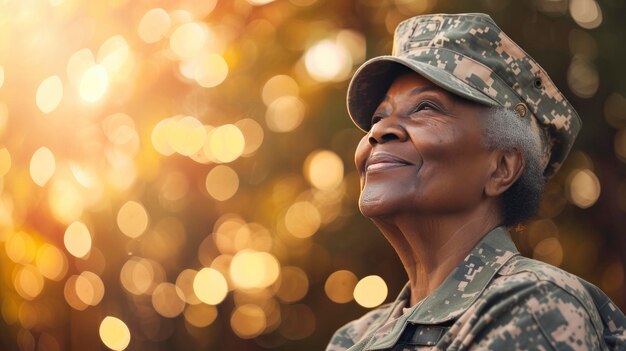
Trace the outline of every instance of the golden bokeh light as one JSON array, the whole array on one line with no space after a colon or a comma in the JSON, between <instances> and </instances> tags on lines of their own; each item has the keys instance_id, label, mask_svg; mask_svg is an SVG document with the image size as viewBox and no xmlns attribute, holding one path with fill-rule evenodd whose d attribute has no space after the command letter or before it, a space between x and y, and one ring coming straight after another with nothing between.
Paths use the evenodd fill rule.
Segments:
<instances>
[{"instance_id":1,"label":"golden bokeh light","mask_svg":"<svg viewBox=\"0 0 626 351\"><path fill-rule=\"evenodd\" d=\"M170 49L181 59L188 59L200 53L207 43L209 32L204 23L190 22L181 25L174 30L170 37Z\"/></svg>"},{"instance_id":2,"label":"golden bokeh light","mask_svg":"<svg viewBox=\"0 0 626 351\"><path fill-rule=\"evenodd\" d=\"M381 277L375 275L371 275L363 278L357 283L354 289L354 300L360 305L367 308L373 308L383 303L387 297L388 291L387 285Z\"/></svg>"},{"instance_id":3,"label":"golden bokeh light","mask_svg":"<svg viewBox=\"0 0 626 351\"><path fill-rule=\"evenodd\" d=\"M599 4L594 0L569 0L569 8L570 14L576 23L583 28L588 29L592 29L596 28L601 25L603 19L602 15L602 11Z\"/></svg>"},{"instance_id":4,"label":"golden bokeh light","mask_svg":"<svg viewBox=\"0 0 626 351\"><path fill-rule=\"evenodd\" d=\"M245 142L243 143L245 144L242 156L250 156L256 152L263 143L264 136L264 132L262 127L259 123L252 119L248 118L244 118L236 122L235 126L240 129L244 137Z\"/></svg>"},{"instance_id":5,"label":"golden bokeh light","mask_svg":"<svg viewBox=\"0 0 626 351\"><path fill-rule=\"evenodd\" d=\"M135 295L141 295L150 293L156 285L163 281L165 277L165 273L162 267L154 261L148 259L137 257L131 257L122 267L120 274L120 280L124 288L129 292Z\"/></svg>"},{"instance_id":6,"label":"golden bokeh light","mask_svg":"<svg viewBox=\"0 0 626 351\"><path fill-rule=\"evenodd\" d=\"M194 280L198 272L193 269L186 269L181 271L177 277L175 282L176 286L180 291L182 293L184 300L187 304L196 305L201 302L195 294L193 286Z\"/></svg>"},{"instance_id":7,"label":"golden bokeh light","mask_svg":"<svg viewBox=\"0 0 626 351\"><path fill-rule=\"evenodd\" d=\"M265 105L269 107L275 100L281 97L288 96L299 97L299 86L295 80L291 77L287 75L276 75L267 80L264 85L262 89L262 99Z\"/></svg>"},{"instance_id":8,"label":"golden bokeh light","mask_svg":"<svg viewBox=\"0 0 626 351\"><path fill-rule=\"evenodd\" d=\"M194 117L190 116L185 116L169 124L168 137L168 143L174 151L182 155L188 156L197 152L203 147L206 137L205 129L202 123Z\"/></svg>"},{"instance_id":9,"label":"golden bokeh light","mask_svg":"<svg viewBox=\"0 0 626 351\"><path fill-rule=\"evenodd\" d=\"M80 190L76 182L70 181L66 178L57 178L52 183L49 190L48 200L48 204L52 214L56 220L63 224L67 224L79 220L84 210L86 198Z\"/></svg>"},{"instance_id":10,"label":"golden bokeh light","mask_svg":"<svg viewBox=\"0 0 626 351\"><path fill-rule=\"evenodd\" d=\"M175 151L170 144L170 132L172 128L176 123L176 120L172 118L167 118L160 121L156 124L152 130L151 137L152 144L156 151L165 156L169 156L175 153Z\"/></svg>"},{"instance_id":11,"label":"golden bokeh light","mask_svg":"<svg viewBox=\"0 0 626 351\"><path fill-rule=\"evenodd\" d=\"M321 190L332 190L341 184L344 174L344 167L341 158L334 152L327 150L317 150L308 155L304 164L304 173L307 179L312 185Z\"/></svg>"},{"instance_id":12,"label":"golden bokeh light","mask_svg":"<svg viewBox=\"0 0 626 351\"><path fill-rule=\"evenodd\" d=\"M205 154L210 155L219 162L226 163L234 161L242 155L245 147L245 140L243 134L238 127L232 124L227 124L214 128L208 136L208 141L204 146L204 150Z\"/></svg>"},{"instance_id":13,"label":"golden bokeh light","mask_svg":"<svg viewBox=\"0 0 626 351\"><path fill-rule=\"evenodd\" d=\"M209 171L205 180L205 187L210 196L219 201L224 201L230 199L237 191L239 187L239 178L236 172L230 167L223 165L218 165Z\"/></svg>"},{"instance_id":14,"label":"golden bokeh light","mask_svg":"<svg viewBox=\"0 0 626 351\"><path fill-rule=\"evenodd\" d=\"M626 162L626 129L621 129L616 135L614 141L614 149L616 154L621 161Z\"/></svg>"},{"instance_id":15,"label":"golden bokeh light","mask_svg":"<svg viewBox=\"0 0 626 351\"><path fill-rule=\"evenodd\" d=\"M563 258L563 249L558 239L554 237L551 237L541 240L533 249L532 258L548 263L557 267L561 265Z\"/></svg>"},{"instance_id":16,"label":"golden bokeh light","mask_svg":"<svg viewBox=\"0 0 626 351\"><path fill-rule=\"evenodd\" d=\"M0 87L1 89L4 83L5 78L5 74L3 66L0 65Z\"/></svg>"},{"instance_id":17,"label":"golden bokeh light","mask_svg":"<svg viewBox=\"0 0 626 351\"><path fill-rule=\"evenodd\" d=\"M224 82L228 75L229 71L229 66L225 59L219 54L212 53L210 54L202 55L193 60L185 62L189 67L185 68L190 70L193 79L201 86L207 88L212 88L217 86Z\"/></svg>"},{"instance_id":18,"label":"golden bokeh light","mask_svg":"<svg viewBox=\"0 0 626 351\"><path fill-rule=\"evenodd\" d=\"M262 334L266 327L267 323L265 313L261 307L253 304L246 304L236 308L233 312L230 319L231 328L240 338L247 339L253 338Z\"/></svg>"},{"instance_id":19,"label":"golden bokeh light","mask_svg":"<svg viewBox=\"0 0 626 351\"><path fill-rule=\"evenodd\" d=\"M626 97L625 97L618 93L614 92L609 95L606 100L604 104L604 112L606 120L612 127L617 128L626 128Z\"/></svg>"},{"instance_id":20,"label":"golden bokeh light","mask_svg":"<svg viewBox=\"0 0 626 351\"><path fill-rule=\"evenodd\" d=\"M31 179L38 185L43 187L54 174L56 167L56 161L54 156L52 152L46 147L41 147L34 152L30 162L30 171Z\"/></svg>"},{"instance_id":21,"label":"golden bokeh light","mask_svg":"<svg viewBox=\"0 0 626 351\"><path fill-rule=\"evenodd\" d=\"M173 318L182 313L185 307L185 304L183 292L174 284L165 282L156 286L152 294L152 304L156 312L160 314L162 317Z\"/></svg>"},{"instance_id":22,"label":"golden bokeh light","mask_svg":"<svg viewBox=\"0 0 626 351\"><path fill-rule=\"evenodd\" d=\"M102 341L109 349L116 351L126 350L131 340L131 336L130 331L126 324L122 320L112 316L106 316L99 325L99 334Z\"/></svg>"},{"instance_id":23,"label":"golden bokeh light","mask_svg":"<svg viewBox=\"0 0 626 351\"><path fill-rule=\"evenodd\" d=\"M58 76L54 75L49 77L42 81L37 90L36 95L36 105L42 112L46 114L51 112L57 108L61 101L63 97L63 84L61 80Z\"/></svg>"},{"instance_id":24,"label":"golden bokeh light","mask_svg":"<svg viewBox=\"0 0 626 351\"><path fill-rule=\"evenodd\" d=\"M16 263L27 264L31 262L35 259L37 248L36 244L32 236L22 231L18 231L9 235L4 245L6 254L9 259Z\"/></svg>"},{"instance_id":25,"label":"golden bokeh light","mask_svg":"<svg viewBox=\"0 0 626 351\"><path fill-rule=\"evenodd\" d=\"M270 286L278 279L280 268L279 263L275 257L269 253L265 252L257 252L250 250L242 250L233 256L230 268L230 277L234 284L242 289L263 288Z\"/></svg>"},{"instance_id":26,"label":"golden bokeh light","mask_svg":"<svg viewBox=\"0 0 626 351\"><path fill-rule=\"evenodd\" d=\"M305 271L298 267L292 266L287 266L282 268L276 294L279 299L284 302L289 303L297 302L306 296L309 288L309 280Z\"/></svg>"},{"instance_id":27,"label":"golden bokeh light","mask_svg":"<svg viewBox=\"0 0 626 351\"><path fill-rule=\"evenodd\" d=\"M153 8L144 14L139 23L137 30L139 36L145 43L154 43L164 38L171 26L171 19L168 13L163 8Z\"/></svg>"},{"instance_id":28,"label":"golden bokeh light","mask_svg":"<svg viewBox=\"0 0 626 351\"><path fill-rule=\"evenodd\" d=\"M9 171L11 169L12 159L11 161L11 156L9 152L6 148L2 148L1 150L0 148L0 177L4 177Z\"/></svg>"},{"instance_id":29,"label":"golden bokeh light","mask_svg":"<svg viewBox=\"0 0 626 351\"><path fill-rule=\"evenodd\" d=\"M108 89L109 81L108 73L105 67L99 64L95 64L86 70L80 79L79 88L79 92L80 96L84 101L92 103L96 102L103 98Z\"/></svg>"},{"instance_id":30,"label":"golden bokeh light","mask_svg":"<svg viewBox=\"0 0 626 351\"><path fill-rule=\"evenodd\" d=\"M569 197L572 203L581 208L588 208L595 204L599 197L601 192L601 188L600 183L596 175L590 169L577 169L568 176L568 182Z\"/></svg>"},{"instance_id":31,"label":"golden bokeh light","mask_svg":"<svg viewBox=\"0 0 626 351\"><path fill-rule=\"evenodd\" d=\"M68 61L67 68L67 75L71 83L76 86L79 87L81 83L81 79L88 70L96 64L95 57L92 51L86 48L84 48L75 52Z\"/></svg>"},{"instance_id":32,"label":"golden bokeh light","mask_svg":"<svg viewBox=\"0 0 626 351\"><path fill-rule=\"evenodd\" d=\"M218 315L218 312L216 307L212 305L202 304L196 305L190 305L185 308L184 312L184 317L187 323L195 327L199 328L203 328L208 326L212 324L216 319Z\"/></svg>"},{"instance_id":33,"label":"golden bokeh light","mask_svg":"<svg viewBox=\"0 0 626 351\"><path fill-rule=\"evenodd\" d=\"M76 277L76 280L74 284L74 288L76 292L76 295L81 302L92 307L98 305L104 296L105 290L104 284L98 275L92 272L85 271Z\"/></svg>"},{"instance_id":34,"label":"golden bokeh light","mask_svg":"<svg viewBox=\"0 0 626 351\"><path fill-rule=\"evenodd\" d=\"M196 275L193 282L193 289L197 297L203 302L210 305L216 305L223 301L228 292L228 286L225 278L217 269L204 267Z\"/></svg>"},{"instance_id":35,"label":"golden bokeh light","mask_svg":"<svg viewBox=\"0 0 626 351\"><path fill-rule=\"evenodd\" d=\"M64 243L65 247L70 254L76 257L81 258L86 256L90 252L92 245L92 240L91 235L87 227L83 223L79 222L72 222L67 228L64 234Z\"/></svg>"},{"instance_id":36,"label":"golden bokeh light","mask_svg":"<svg viewBox=\"0 0 626 351\"><path fill-rule=\"evenodd\" d=\"M45 243L39 247L35 260L36 266L41 275L50 280L59 281L64 277L68 269L68 265L67 258L60 249L53 245Z\"/></svg>"},{"instance_id":37,"label":"golden bokeh light","mask_svg":"<svg viewBox=\"0 0 626 351\"><path fill-rule=\"evenodd\" d=\"M309 237L316 233L320 227L321 223L321 216L319 210L311 203L307 201L301 201L295 203L289 207L285 214L284 220L285 226L289 233L298 238L304 238Z\"/></svg>"},{"instance_id":38,"label":"golden bokeh light","mask_svg":"<svg viewBox=\"0 0 626 351\"><path fill-rule=\"evenodd\" d=\"M114 73L120 70L123 65L125 64L129 57L129 48L127 43L123 36L119 35L115 35L105 41L99 48L97 56L97 62L105 68L110 73Z\"/></svg>"},{"instance_id":39,"label":"golden bokeh light","mask_svg":"<svg viewBox=\"0 0 626 351\"><path fill-rule=\"evenodd\" d=\"M79 275L71 275L66 281L64 287L64 297L66 302L74 309L79 311L83 311L89 307L89 306L78 297L76 287L76 283L78 279Z\"/></svg>"},{"instance_id":40,"label":"golden bokeh light","mask_svg":"<svg viewBox=\"0 0 626 351\"><path fill-rule=\"evenodd\" d=\"M266 112L266 123L269 129L275 132L283 133L292 131L300 125L304 119L306 108L304 103L298 97L290 96L281 96L274 100L269 106Z\"/></svg>"},{"instance_id":41,"label":"golden bokeh light","mask_svg":"<svg viewBox=\"0 0 626 351\"><path fill-rule=\"evenodd\" d=\"M574 56L567 72L567 79L569 86L576 95L583 98L589 98L594 96L599 87L599 73L593 63L586 59L578 56Z\"/></svg>"},{"instance_id":42,"label":"golden bokeh light","mask_svg":"<svg viewBox=\"0 0 626 351\"><path fill-rule=\"evenodd\" d=\"M128 201L119 209L117 216L117 224L122 233L131 238L136 238L143 234L147 227L149 222L148 214L143 205L135 201Z\"/></svg>"},{"instance_id":43,"label":"golden bokeh light","mask_svg":"<svg viewBox=\"0 0 626 351\"><path fill-rule=\"evenodd\" d=\"M306 69L313 79L321 82L334 81L341 81L347 79L351 71L353 63L352 58L349 51L342 45L333 40L325 39L311 46L306 52L304 58Z\"/></svg>"},{"instance_id":44,"label":"golden bokeh light","mask_svg":"<svg viewBox=\"0 0 626 351\"><path fill-rule=\"evenodd\" d=\"M44 285L44 280L42 276L39 272L35 267L30 265L26 265L18 268L14 277L14 286L17 292L20 296L26 300L32 300L36 298L40 294L43 289Z\"/></svg>"},{"instance_id":45,"label":"golden bokeh light","mask_svg":"<svg viewBox=\"0 0 626 351\"><path fill-rule=\"evenodd\" d=\"M340 270L332 273L327 279L324 286L325 292L329 299L336 303L346 303L353 300L353 293L358 280L355 274L347 270Z\"/></svg>"}]
</instances>

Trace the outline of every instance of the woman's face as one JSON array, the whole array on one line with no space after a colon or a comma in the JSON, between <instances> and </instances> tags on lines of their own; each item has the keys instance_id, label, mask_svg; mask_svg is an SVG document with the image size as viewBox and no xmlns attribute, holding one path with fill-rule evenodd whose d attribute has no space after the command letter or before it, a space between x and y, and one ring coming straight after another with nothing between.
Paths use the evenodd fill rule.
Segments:
<instances>
[{"instance_id":1,"label":"woman's face","mask_svg":"<svg viewBox=\"0 0 626 351\"><path fill-rule=\"evenodd\" d=\"M442 89L415 73L398 76L390 87L384 100L373 113L371 130L361 140L356 150L355 161L361 179L361 193L359 205L362 213L370 218L391 216L403 213L438 215L461 213L475 208L484 196L484 187L496 159L493 152L486 150L482 145L483 130L482 119L488 108L462 99Z\"/></svg>"}]
</instances>

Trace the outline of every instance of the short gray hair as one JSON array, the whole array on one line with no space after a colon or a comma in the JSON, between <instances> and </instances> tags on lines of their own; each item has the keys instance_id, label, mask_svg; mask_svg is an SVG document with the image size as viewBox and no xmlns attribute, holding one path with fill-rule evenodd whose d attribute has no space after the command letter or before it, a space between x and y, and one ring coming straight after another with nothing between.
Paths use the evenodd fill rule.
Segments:
<instances>
[{"instance_id":1,"label":"short gray hair","mask_svg":"<svg viewBox=\"0 0 626 351\"><path fill-rule=\"evenodd\" d=\"M542 139L533 130L529 122L532 116L520 117L512 110L501 107L489 108L484 121L484 146L491 150L516 150L522 153L525 162L525 166L522 174L519 178L502 196L501 206L504 226L513 226L521 223L532 217L538 210L545 183L541 159Z\"/></svg>"}]
</instances>

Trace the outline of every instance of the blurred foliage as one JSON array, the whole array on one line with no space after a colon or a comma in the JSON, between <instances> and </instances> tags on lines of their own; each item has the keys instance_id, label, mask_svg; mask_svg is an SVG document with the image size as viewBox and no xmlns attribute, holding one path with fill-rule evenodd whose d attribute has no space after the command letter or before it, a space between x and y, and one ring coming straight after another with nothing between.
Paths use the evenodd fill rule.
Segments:
<instances>
[{"instance_id":1,"label":"blurred foliage","mask_svg":"<svg viewBox=\"0 0 626 351\"><path fill-rule=\"evenodd\" d=\"M2 350L78 350L89 349L169 350L178 348L204 350L322 350L335 329L365 312L367 308L392 299L407 279L397 257L374 227L357 212L358 182L352 163L354 149L361 135L346 116L345 93L351 73L367 58L391 52L392 31L401 20L424 12L488 12L505 32L541 63L583 117L584 125L570 158L549 184L538 217L516 231L515 239L524 254L557 265L600 286L624 310L626 306L625 264L626 260L626 127L625 4L618 0L453 1L445 0L197 0L158 1L0 0L0 323Z\"/></svg>"}]
</instances>

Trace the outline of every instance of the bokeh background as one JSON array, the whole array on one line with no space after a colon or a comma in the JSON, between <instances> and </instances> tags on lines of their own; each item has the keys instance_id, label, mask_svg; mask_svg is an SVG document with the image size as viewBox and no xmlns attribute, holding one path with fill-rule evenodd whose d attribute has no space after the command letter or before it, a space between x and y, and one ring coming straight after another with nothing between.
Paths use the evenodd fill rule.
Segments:
<instances>
[{"instance_id":1,"label":"bokeh background","mask_svg":"<svg viewBox=\"0 0 626 351\"><path fill-rule=\"evenodd\" d=\"M371 223L357 212L358 182L351 158L361 134L347 118L344 96L351 73L367 58L390 52L393 29L401 20L424 12L486 12L548 71L583 117L584 125L570 158L549 184L538 217L516 230L515 239L524 254L557 265L600 286L624 310L626 306L625 264L626 260L626 44L626 6L622 0L474 0L171 0L0 0L0 345L2 350L322 350L335 329L396 295L406 279L398 259Z\"/></svg>"}]
</instances>

